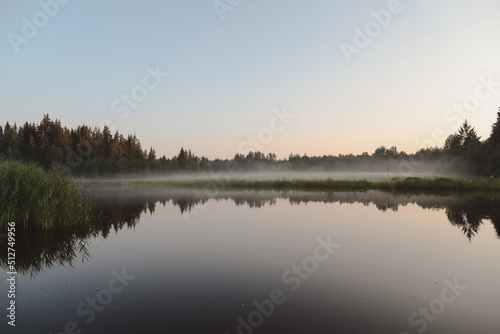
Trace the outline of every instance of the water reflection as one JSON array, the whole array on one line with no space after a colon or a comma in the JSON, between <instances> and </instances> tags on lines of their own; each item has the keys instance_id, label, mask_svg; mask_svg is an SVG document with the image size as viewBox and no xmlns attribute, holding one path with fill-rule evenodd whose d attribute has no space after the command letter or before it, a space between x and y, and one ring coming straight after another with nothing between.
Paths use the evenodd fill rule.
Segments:
<instances>
[{"instance_id":1,"label":"water reflection","mask_svg":"<svg viewBox=\"0 0 500 334\"><path fill-rule=\"evenodd\" d=\"M500 236L500 201L498 198L478 197L474 197L472 198L467 198L455 203L451 203L446 206L446 215L451 224L460 228L470 241L479 231L484 219L489 219L493 224L498 236Z\"/></svg>"},{"instance_id":2,"label":"water reflection","mask_svg":"<svg viewBox=\"0 0 500 334\"><path fill-rule=\"evenodd\" d=\"M136 204L142 201L142 212L154 213L156 204L159 203L164 206L168 203L178 207L182 214L189 214L199 206L204 207L209 200L219 201L224 200L232 200L236 206L247 206L251 208L258 208L275 205L278 199L287 199L291 206L312 203L329 203L350 204L361 203L367 206L371 204L382 212L389 211L397 212L399 207L414 204L424 209L430 209L445 210L446 216L451 224L461 229L469 241L478 233L485 220L490 220L494 226L498 236L500 237L500 198L496 196L472 194L464 196L444 195L410 195L386 193L377 191L324 193L298 192L253 191L241 192L216 192L205 194L195 191L163 191L159 190L134 192L127 192L110 190L94 194L97 196L103 196L113 201L120 197L119 203L129 200Z\"/></svg>"},{"instance_id":3,"label":"water reflection","mask_svg":"<svg viewBox=\"0 0 500 334\"><path fill-rule=\"evenodd\" d=\"M40 273L43 269L66 264L71 265L78 259L84 261L88 259L89 255L87 248L89 238L91 234L88 227L79 226L47 231L36 229L30 229L26 230L16 229L16 241L15 245L16 255L16 268L18 273L34 275ZM1 252L0 259L0 266L7 269L7 252ZM7 249L7 239L1 239L0 244L3 249Z\"/></svg>"},{"instance_id":4,"label":"water reflection","mask_svg":"<svg viewBox=\"0 0 500 334\"><path fill-rule=\"evenodd\" d=\"M61 265L71 265L76 261L87 261L90 256L87 247L89 239L99 237L106 239L112 230L116 232L124 228L133 229L143 214L154 214L157 205L165 206L169 203L179 208L181 214L188 215L195 211L202 216L199 208L205 207L209 201L233 201L236 206L247 206L255 209L275 205L278 200L287 200L291 206L313 203L328 203L373 205L380 211L398 211L399 207L414 204L426 210L443 210L450 223L460 229L470 242L479 232L485 220L490 220L494 226L497 234L500 238L500 198L492 195L443 196L435 195L406 195L385 193L377 191L325 193L299 192L251 191L239 192L217 192L205 194L198 191L153 189L155 190L124 190L90 191L90 195L93 199L95 222L88 226L71 227L48 231L33 229L16 231L16 260L17 270L21 273L33 275L40 273L43 269ZM7 268L6 252L0 252L0 267ZM0 247L6 247L6 239L0 239Z\"/></svg>"}]
</instances>

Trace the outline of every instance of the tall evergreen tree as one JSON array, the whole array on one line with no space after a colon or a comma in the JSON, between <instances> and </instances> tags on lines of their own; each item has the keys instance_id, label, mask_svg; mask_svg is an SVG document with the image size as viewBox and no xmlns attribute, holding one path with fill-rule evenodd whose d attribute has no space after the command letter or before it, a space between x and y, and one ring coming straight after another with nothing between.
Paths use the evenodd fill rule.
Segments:
<instances>
[{"instance_id":1,"label":"tall evergreen tree","mask_svg":"<svg viewBox=\"0 0 500 334\"><path fill-rule=\"evenodd\" d=\"M186 152L184 150L182 146L179 154L177 158L177 163L180 170L185 171L187 170L188 157Z\"/></svg>"}]
</instances>

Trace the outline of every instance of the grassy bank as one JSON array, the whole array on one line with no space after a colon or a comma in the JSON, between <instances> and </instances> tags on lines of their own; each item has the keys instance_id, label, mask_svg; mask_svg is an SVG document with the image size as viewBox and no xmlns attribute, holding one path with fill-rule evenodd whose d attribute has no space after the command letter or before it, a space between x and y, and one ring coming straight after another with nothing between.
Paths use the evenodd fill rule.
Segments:
<instances>
[{"instance_id":1,"label":"grassy bank","mask_svg":"<svg viewBox=\"0 0 500 334\"><path fill-rule=\"evenodd\" d=\"M53 173L47 173L41 168L31 163L24 163L12 161L0 161L0 229L4 229L6 224L12 221L16 222L16 227L38 227L47 228L78 224L90 221L90 209L81 191L78 190L78 186L70 176L60 176Z\"/></svg>"},{"instance_id":2,"label":"grassy bank","mask_svg":"<svg viewBox=\"0 0 500 334\"><path fill-rule=\"evenodd\" d=\"M174 181L87 181L83 182L89 186L95 188L184 188L214 190L242 190L246 189L255 190L313 190L324 191L361 190L408 191L420 191L424 192L445 191L461 192L466 191L500 191L500 179L496 178L484 179L471 179L439 177L440 178L404 178L406 179L394 178L389 180L372 182L365 180L346 180L322 179L304 180L300 179L290 180L286 179L276 180L250 180L234 179Z\"/></svg>"}]
</instances>

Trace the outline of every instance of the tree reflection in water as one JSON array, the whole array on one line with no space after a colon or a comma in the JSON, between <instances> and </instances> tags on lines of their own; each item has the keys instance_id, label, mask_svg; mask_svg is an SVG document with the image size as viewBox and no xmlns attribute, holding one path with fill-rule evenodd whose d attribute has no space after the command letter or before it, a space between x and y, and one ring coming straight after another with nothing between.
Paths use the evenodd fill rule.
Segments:
<instances>
[{"instance_id":1,"label":"tree reflection in water","mask_svg":"<svg viewBox=\"0 0 500 334\"><path fill-rule=\"evenodd\" d=\"M220 201L232 200L237 207L245 205L251 208L258 208L275 205L279 199L287 200L292 206L310 203L329 203L374 205L380 211L397 211L400 206L415 204L424 209L443 210L451 224L460 229L470 242L478 233L485 220L490 220L494 226L497 234L500 238L500 198L489 195L470 195L464 196L442 195L415 195L386 193L378 191L318 193L312 192L239 191L229 192L215 192L205 195L199 191L177 190L134 190L89 191L93 199L94 223L87 226L77 226L48 230L32 229L26 230L16 229L16 265L19 273L35 275L47 268L65 265L72 265L76 261L87 261L90 256L87 247L91 238L99 237L106 239L113 229L116 233L123 228L134 229L142 214L153 214L157 204L165 206L169 203L179 208L181 214L188 214L198 206L204 207L209 200ZM7 252L0 252L0 267L7 268ZM0 245L6 249L7 238L1 238Z\"/></svg>"}]
</instances>

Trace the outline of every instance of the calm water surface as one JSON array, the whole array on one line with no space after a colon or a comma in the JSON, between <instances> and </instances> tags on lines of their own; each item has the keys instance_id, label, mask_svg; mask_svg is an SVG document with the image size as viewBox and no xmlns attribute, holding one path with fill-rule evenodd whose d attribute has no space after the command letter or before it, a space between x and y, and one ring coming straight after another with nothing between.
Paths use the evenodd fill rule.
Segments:
<instances>
[{"instance_id":1,"label":"calm water surface","mask_svg":"<svg viewBox=\"0 0 500 334\"><path fill-rule=\"evenodd\" d=\"M266 192L223 192L203 196L189 191L143 190L90 192L103 222L89 227L43 233L38 231L18 232L16 245L18 271L16 328L7 327L4 314L1 333L340 333L500 333L500 280L500 199L490 195L461 196L441 195L397 195L378 192L344 193ZM0 282L2 308L6 314L6 279ZM6 273L6 255L2 250L1 265Z\"/></svg>"}]
</instances>

